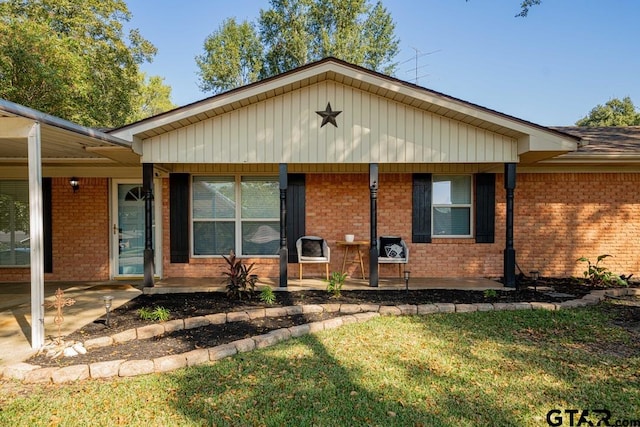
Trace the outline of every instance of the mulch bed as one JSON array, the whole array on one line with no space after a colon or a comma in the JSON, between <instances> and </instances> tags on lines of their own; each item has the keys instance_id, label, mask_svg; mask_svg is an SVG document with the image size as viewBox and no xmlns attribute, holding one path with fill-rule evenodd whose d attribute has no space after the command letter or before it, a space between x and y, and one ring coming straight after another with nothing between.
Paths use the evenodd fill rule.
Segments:
<instances>
[{"instance_id":1,"label":"mulch bed","mask_svg":"<svg viewBox=\"0 0 640 427\"><path fill-rule=\"evenodd\" d=\"M141 320L137 311L142 308L164 307L169 310L171 320L224 312L242 311L266 307L282 307L295 305L335 303L344 304L361 304L368 303L386 305L443 303L548 302L557 302L582 297L593 289L573 280L546 279L536 283L540 287L553 287L555 295L546 290L535 291L526 287L528 283L520 282L520 290L514 291L497 290L493 296L480 291L440 289L418 290L373 290L343 291L341 297L335 298L323 291L276 292L276 302L271 305L261 302L257 295L249 300L231 300L223 293L217 292L205 293L140 295L112 312L110 319L110 327L106 328L104 316L63 339L67 342L74 341L83 342L88 339L112 334L154 323ZM134 340L112 346L90 349L87 354L53 359L42 354L29 358L28 363L43 366L63 366L92 363L102 361L124 359L149 359L174 354L179 354L200 348L207 348L266 333L273 330L336 317L340 313L321 313L288 316L276 318L268 317L247 321L235 322L177 331L157 337L144 340Z\"/></svg>"}]
</instances>

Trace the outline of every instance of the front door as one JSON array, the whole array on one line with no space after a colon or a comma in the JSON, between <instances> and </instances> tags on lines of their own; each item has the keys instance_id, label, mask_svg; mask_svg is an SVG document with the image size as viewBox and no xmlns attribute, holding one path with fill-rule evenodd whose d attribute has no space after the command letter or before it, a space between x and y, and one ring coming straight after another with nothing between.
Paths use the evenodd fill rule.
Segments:
<instances>
[{"instance_id":1,"label":"front door","mask_svg":"<svg viewBox=\"0 0 640 427\"><path fill-rule=\"evenodd\" d=\"M113 277L132 276L143 276L144 272L145 216L145 204L142 183L130 181L114 181L112 189L112 198L113 202L112 215L113 224L112 229L113 255ZM154 211L153 239L156 257L156 274L159 274L158 267L159 251L157 247L155 220L156 215ZM159 194L154 194L156 199ZM154 186L157 192L158 186Z\"/></svg>"}]
</instances>

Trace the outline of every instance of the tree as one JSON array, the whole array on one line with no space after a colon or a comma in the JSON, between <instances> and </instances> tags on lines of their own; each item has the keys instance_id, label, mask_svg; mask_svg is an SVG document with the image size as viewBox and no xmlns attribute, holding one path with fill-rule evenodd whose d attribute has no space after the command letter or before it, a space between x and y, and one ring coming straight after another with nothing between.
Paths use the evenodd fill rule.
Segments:
<instances>
[{"instance_id":1,"label":"tree","mask_svg":"<svg viewBox=\"0 0 640 427\"><path fill-rule=\"evenodd\" d=\"M527 17L529 12L529 9L533 6L540 5L542 1L543 0L523 0L521 3L520 8L521 8L519 13L514 16L517 17ZM467 2L470 0L466 0Z\"/></svg>"},{"instance_id":2,"label":"tree","mask_svg":"<svg viewBox=\"0 0 640 427\"><path fill-rule=\"evenodd\" d=\"M523 0L521 4L521 11L517 14L514 16L519 17L527 17L530 7L541 4L541 0Z\"/></svg>"},{"instance_id":3,"label":"tree","mask_svg":"<svg viewBox=\"0 0 640 427\"><path fill-rule=\"evenodd\" d=\"M379 0L374 6L366 0L270 0L271 9L261 10L258 25L260 50L255 45L254 33L237 31L228 22L206 39L204 54L195 58L200 70L202 90L220 91L285 72L310 62L331 56L391 75L397 66L393 61L398 52L399 39L394 35L395 25L390 15ZM250 46L253 52L259 51L259 60L249 61L242 55L248 55ZM227 53L230 46L232 54ZM237 50L241 55L234 55ZM246 21L243 25L250 26ZM231 23L237 26L233 19Z\"/></svg>"},{"instance_id":4,"label":"tree","mask_svg":"<svg viewBox=\"0 0 640 427\"><path fill-rule=\"evenodd\" d=\"M133 109L132 114L128 117L127 122L135 122L178 107L171 102L171 87L163 83L164 79L159 76L152 76L148 78L145 73L139 73L139 85L137 90L137 94L133 97Z\"/></svg>"},{"instance_id":5,"label":"tree","mask_svg":"<svg viewBox=\"0 0 640 427\"><path fill-rule=\"evenodd\" d=\"M204 44L204 53L196 57L196 62L200 70L198 73L200 77L199 87L203 91L209 91L217 93L250 83L256 80L262 69L262 46L254 26L245 20L240 24L236 23L235 17L224 21L220 28L206 38Z\"/></svg>"},{"instance_id":6,"label":"tree","mask_svg":"<svg viewBox=\"0 0 640 427\"><path fill-rule=\"evenodd\" d=\"M629 97L626 97L621 100L616 98L611 99L603 105L600 104L593 108L587 116L577 121L575 125L582 126L589 126L593 127L600 126L631 126L640 125L640 114Z\"/></svg>"},{"instance_id":7,"label":"tree","mask_svg":"<svg viewBox=\"0 0 640 427\"><path fill-rule=\"evenodd\" d=\"M130 20L130 14L123 0L5 0L0 3L0 97L88 126L101 127L110 127L123 125L133 112L133 98L138 91L139 79L139 64L151 60L156 51L155 47L141 36L137 30L131 30L127 37L122 33L123 22Z\"/></svg>"}]
</instances>

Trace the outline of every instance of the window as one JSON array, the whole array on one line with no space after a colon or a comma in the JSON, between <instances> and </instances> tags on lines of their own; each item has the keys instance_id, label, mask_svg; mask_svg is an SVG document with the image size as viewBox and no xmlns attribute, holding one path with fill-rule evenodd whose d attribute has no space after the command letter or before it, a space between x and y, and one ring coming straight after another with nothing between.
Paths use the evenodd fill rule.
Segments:
<instances>
[{"instance_id":1,"label":"window","mask_svg":"<svg viewBox=\"0 0 640 427\"><path fill-rule=\"evenodd\" d=\"M440 175L434 175L432 187L432 236L437 237L470 237L472 234L471 224L472 214L472 177L468 175L454 175L450 176Z\"/></svg>"},{"instance_id":2,"label":"window","mask_svg":"<svg viewBox=\"0 0 640 427\"><path fill-rule=\"evenodd\" d=\"M29 227L29 196L28 181L0 181L0 266L28 266L30 262Z\"/></svg>"},{"instance_id":3,"label":"window","mask_svg":"<svg viewBox=\"0 0 640 427\"><path fill-rule=\"evenodd\" d=\"M193 180L192 200L193 242L193 254L197 256L228 255L232 249L239 255L251 256L278 255L280 234L279 223L279 184L277 177L213 177L195 176Z\"/></svg>"}]
</instances>

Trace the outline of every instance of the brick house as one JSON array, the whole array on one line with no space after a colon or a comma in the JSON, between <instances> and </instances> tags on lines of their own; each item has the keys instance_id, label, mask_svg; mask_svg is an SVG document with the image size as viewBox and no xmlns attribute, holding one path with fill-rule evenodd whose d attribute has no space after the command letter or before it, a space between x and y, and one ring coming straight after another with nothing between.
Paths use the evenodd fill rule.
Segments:
<instances>
[{"instance_id":1,"label":"brick house","mask_svg":"<svg viewBox=\"0 0 640 427\"><path fill-rule=\"evenodd\" d=\"M640 134L638 128L547 128L331 58L107 132L88 129L5 101L0 104L0 282L38 280L101 280L142 277L149 286L155 278L219 276L230 248L257 265L260 277L296 278L295 240L305 234L325 237L332 251L330 270L340 270L342 260L337 243L348 233L373 243L378 235L402 236L410 250L409 266L413 277L504 277L511 287L518 271L539 270L543 276L581 275L583 268L575 259L609 253L608 266L617 273L637 272L639 243L634 237L640 227L640 152L636 147ZM365 269L372 286L379 278L398 274L395 265L379 265L366 248ZM306 265L309 275L323 276L324 266ZM71 177L77 178L78 188L70 186ZM28 202L43 209L28 209Z\"/></svg>"}]
</instances>

